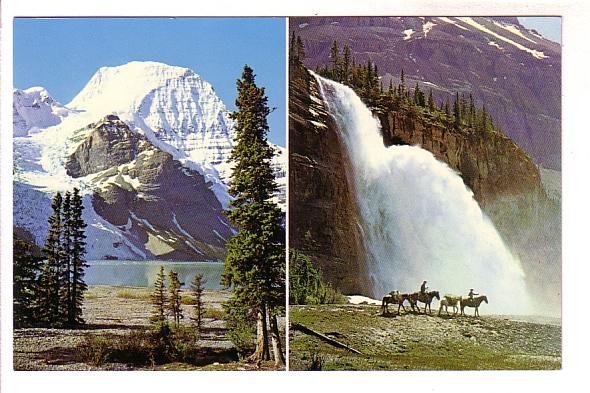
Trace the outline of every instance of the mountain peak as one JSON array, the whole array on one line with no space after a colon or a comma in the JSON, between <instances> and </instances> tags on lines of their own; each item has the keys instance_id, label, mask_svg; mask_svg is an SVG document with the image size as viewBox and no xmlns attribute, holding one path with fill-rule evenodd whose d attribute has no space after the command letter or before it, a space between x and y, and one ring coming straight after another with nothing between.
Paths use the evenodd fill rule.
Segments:
<instances>
[{"instance_id":1,"label":"mountain peak","mask_svg":"<svg viewBox=\"0 0 590 393\"><path fill-rule=\"evenodd\" d=\"M141 103L144 98L153 90L165 86L170 80L179 79L191 79L192 84L205 91L213 91L211 85L204 81L193 71L187 68L169 65L162 63L150 61L134 61L118 66L100 67L86 85L68 105L69 107L92 112L98 112L97 115L102 116L108 113L118 113L133 112Z\"/></svg>"},{"instance_id":2,"label":"mountain peak","mask_svg":"<svg viewBox=\"0 0 590 393\"><path fill-rule=\"evenodd\" d=\"M36 86L22 90L18 89L13 89L13 136L27 136L30 130L36 128L45 128L59 124L63 118L69 114L70 110L55 100L44 87Z\"/></svg>"}]
</instances>

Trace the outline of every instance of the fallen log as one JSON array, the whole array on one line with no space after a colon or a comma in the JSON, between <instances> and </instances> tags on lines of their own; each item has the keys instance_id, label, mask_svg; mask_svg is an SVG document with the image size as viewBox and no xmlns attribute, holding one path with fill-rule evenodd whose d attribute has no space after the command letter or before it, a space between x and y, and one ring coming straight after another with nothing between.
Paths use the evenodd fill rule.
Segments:
<instances>
[{"instance_id":1,"label":"fallen log","mask_svg":"<svg viewBox=\"0 0 590 393\"><path fill-rule=\"evenodd\" d=\"M345 349L350 351L354 353L361 354L361 352L343 343L329 337L310 328L298 323L293 322L291 325L291 329L300 331L303 333L315 336L328 343L336 347Z\"/></svg>"}]
</instances>

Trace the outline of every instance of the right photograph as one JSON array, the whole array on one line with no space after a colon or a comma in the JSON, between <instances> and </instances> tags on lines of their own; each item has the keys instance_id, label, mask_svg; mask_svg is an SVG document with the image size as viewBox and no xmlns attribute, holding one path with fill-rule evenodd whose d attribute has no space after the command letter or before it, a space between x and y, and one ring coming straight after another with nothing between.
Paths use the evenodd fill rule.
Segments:
<instances>
[{"instance_id":1,"label":"right photograph","mask_svg":"<svg viewBox=\"0 0 590 393\"><path fill-rule=\"evenodd\" d=\"M289 370L435 370L562 369L561 144L561 17L453 17L289 17L289 198Z\"/></svg>"}]
</instances>

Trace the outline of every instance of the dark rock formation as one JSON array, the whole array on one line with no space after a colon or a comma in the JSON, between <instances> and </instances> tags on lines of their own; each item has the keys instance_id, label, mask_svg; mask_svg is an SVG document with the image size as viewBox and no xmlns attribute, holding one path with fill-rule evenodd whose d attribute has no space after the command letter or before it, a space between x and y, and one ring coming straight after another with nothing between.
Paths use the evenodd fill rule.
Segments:
<instances>
[{"instance_id":1,"label":"dark rock formation","mask_svg":"<svg viewBox=\"0 0 590 393\"><path fill-rule=\"evenodd\" d=\"M98 172L131 161L137 154L137 147L140 137L132 132L124 122L114 115L108 115L100 123L88 125L94 129L78 147L74 153L66 163L66 168L67 174L75 178Z\"/></svg>"},{"instance_id":2,"label":"dark rock formation","mask_svg":"<svg viewBox=\"0 0 590 393\"><path fill-rule=\"evenodd\" d=\"M364 266L364 251L357 218L357 211L353 184L348 177L350 167L345 149L338 137L336 126L324 107L315 79L302 67L290 65L289 103L289 233L290 247L297 249L309 256L315 264L321 267L324 277L345 293L367 293L363 288L367 282Z\"/></svg>"},{"instance_id":3,"label":"dark rock formation","mask_svg":"<svg viewBox=\"0 0 590 393\"><path fill-rule=\"evenodd\" d=\"M111 116L98 123L90 125L91 130L76 150L68 159L66 166L68 173L74 177L91 175L90 180L96 185L92 201L94 210L103 218L123 231L126 238L140 250L144 250L149 258L181 260L206 260L223 259L225 252L225 244L232 231L222 213L222 207L202 175L198 172L184 167L169 154L154 146L142 136L131 131L127 125L115 116Z\"/></svg>"}]
</instances>

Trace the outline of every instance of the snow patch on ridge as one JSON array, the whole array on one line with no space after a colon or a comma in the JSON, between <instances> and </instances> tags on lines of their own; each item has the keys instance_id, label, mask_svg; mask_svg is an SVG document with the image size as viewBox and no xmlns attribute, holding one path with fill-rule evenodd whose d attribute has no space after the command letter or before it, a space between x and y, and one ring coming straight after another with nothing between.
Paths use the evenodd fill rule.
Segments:
<instances>
[{"instance_id":1,"label":"snow patch on ridge","mask_svg":"<svg viewBox=\"0 0 590 393\"><path fill-rule=\"evenodd\" d=\"M493 36L516 47L517 48L530 54L534 57L538 59L543 59L548 57L541 51L531 49L520 44L490 30L469 17L461 17L457 19L459 19L465 23L483 32Z\"/></svg>"},{"instance_id":2,"label":"snow patch on ridge","mask_svg":"<svg viewBox=\"0 0 590 393\"><path fill-rule=\"evenodd\" d=\"M449 24L451 24L463 30L465 30L469 31L469 29L459 24L451 19L447 17L440 17L437 19L439 19Z\"/></svg>"},{"instance_id":3,"label":"snow patch on ridge","mask_svg":"<svg viewBox=\"0 0 590 393\"><path fill-rule=\"evenodd\" d=\"M436 24L430 21L429 21L424 24L423 24L422 28L423 32L425 38L427 35L434 26L436 26Z\"/></svg>"},{"instance_id":4,"label":"snow patch on ridge","mask_svg":"<svg viewBox=\"0 0 590 393\"><path fill-rule=\"evenodd\" d=\"M415 32L413 29L407 29L402 32L404 35L403 41L404 40L409 40Z\"/></svg>"},{"instance_id":5,"label":"snow patch on ridge","mask_svg":"<svg viewBox=\"0 0 590 393\"><path fill-rule=\"evenodd\" d=\"M504 24L497 21L493 21L494 25L495 25L499 27L512 33L513 34L518 36L534 44L537 44L537 42L527 37L519 30L517 26Z\"/></svg>"}]
</instances>

